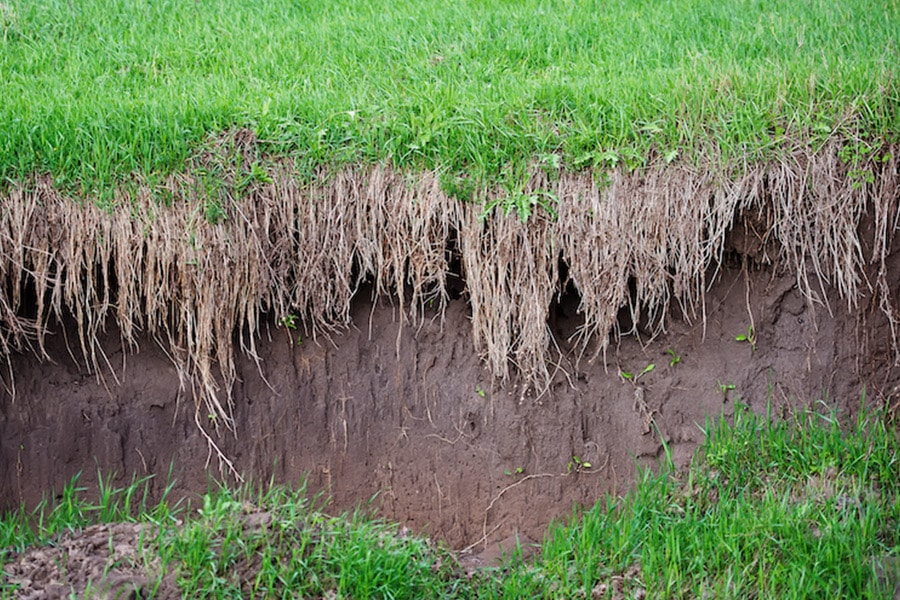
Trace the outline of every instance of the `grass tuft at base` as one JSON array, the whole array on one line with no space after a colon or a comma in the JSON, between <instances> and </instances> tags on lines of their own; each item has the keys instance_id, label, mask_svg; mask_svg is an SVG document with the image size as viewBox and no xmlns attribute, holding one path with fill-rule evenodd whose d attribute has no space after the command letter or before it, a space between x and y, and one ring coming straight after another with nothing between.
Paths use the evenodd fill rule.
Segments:
<instances>
[{"instance_id":1,"label":"grass tuft at base","mask_svg":"<svg viewBox=\"0 0 900 600\"><path fill-rule=\"evenodd\" d=\"M834 410L805 410L783 420L738 404L732 419L721 417L705 424L706 440L687 471L676 471L666 459L659 470L641 470L636 489L621 499L609 497L567 522L551 527L539 558L531 562L513 559L504 567L465 577L450 551L359 511L335 517L324 514L303 491L274 486L211 489L196 510L164 500L152 507L146 503L147 480L136 480L122 489L101 483L100 502L89 504L74 479L54 503L46 502L29 514L23 508L0 519L0 597L15 597L19 583L9 573L34 545L48 549L97 523L139 523L141 534L130 565L145 574L143 592L153 594L170 585L184 597L475 598L886 598L900 588L900 446L896 425L887 411L863 409L850 421ZM110 533L110 555L115 544Z\"/></svg>"}]
</instances>

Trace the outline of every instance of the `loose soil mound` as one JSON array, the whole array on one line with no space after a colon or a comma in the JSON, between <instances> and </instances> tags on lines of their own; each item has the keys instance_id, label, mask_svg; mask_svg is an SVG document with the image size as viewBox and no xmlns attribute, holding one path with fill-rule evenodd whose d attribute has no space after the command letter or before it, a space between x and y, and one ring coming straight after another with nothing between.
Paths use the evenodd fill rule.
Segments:
<instances>
[{"instance_id":1,"label":"loose soil mound","mask_svg":"<svg viewBox=\"0 0 900 600\"><path fill-rule=\"evenodd\" d=\"M173 576L166 576L156 585L159 566L153 567L156 571L151 581L143 560L143 539L141 529L146 526L134 523L121 523L108 525L94 525L77 532L67 532L52 546L36 549L26 552L4 567L9 583L17 585L16 598L32 600L80 597L103 598L143 598L148 590L155 590L155 598L162 600L181 597Z\"/></svg>"}]
</instances>

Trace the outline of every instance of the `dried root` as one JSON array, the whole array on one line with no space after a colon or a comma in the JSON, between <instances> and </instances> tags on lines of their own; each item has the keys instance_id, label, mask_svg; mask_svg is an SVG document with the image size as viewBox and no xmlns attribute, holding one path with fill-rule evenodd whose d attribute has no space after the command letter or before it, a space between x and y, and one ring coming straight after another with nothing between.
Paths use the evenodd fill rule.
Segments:
<instances>
[{"instance_id":1,"label":"dried root","mask_svg":"<svg viewBox=\"0 0 900 600\"><path fill-rule=\"evenodd\" d=\"M709 272L721 260L726 234L742 213L755 210L770 226L763 234L778 243L774 263L793 270L810 301L832 310L823 285L833 285L850 310L864 293L877 292L897 343L900 321L886 278L886 264L898 218L898 148L886 149L861 166L871 176L854 178L835 143L811 155L799 149L780 162L748 169L742 175L712 173L683 166L650 167L639 173L614 172L600 184L589 174L563 174L552 181L536 170L526 191L546 191L558 198L558 219L539 211L525 224L499 210L484 219L480 205L459 203L443 193L434 173L411 178L384 166L344 170L304 186L287 162L269 161L266 179L248 184L235 169L222 168L213 191L205 178L229 151L255 161L255 140L241 133L221 155L201 154L186 174L169 179L164 186L119 192L111 212L64 197L45 179L11 188L0 209L0 354L29 351L46 358L45 342L52 323L74 318L79 359L95 370L110 368L97 340L112 318L126 348L135 349L140 335L150 335L169 353L181 379L216 424L232 428L230 391L235 378L235 345L254 358L262 314L294 315L308 328L321 331L349 325L351 299L363 281L371 281L375 294L395 296L408 323L420 323L427 304L443 309L448 297L449 247L458 248L470 304L475 345L495 375L505 379L514 371L536 384L547 383L551 341L546 322L552 299L570 284L579 291L584 322L579 339L582 352L594 357L605 349L621 306L629 306L636 324L642 319L661 329L673 300L690 317L702 306ZM875 217L870 239L862 239L861 222L867 213ZM567 266L563 282L558 265Z\"/></svg>"}]
</instances>

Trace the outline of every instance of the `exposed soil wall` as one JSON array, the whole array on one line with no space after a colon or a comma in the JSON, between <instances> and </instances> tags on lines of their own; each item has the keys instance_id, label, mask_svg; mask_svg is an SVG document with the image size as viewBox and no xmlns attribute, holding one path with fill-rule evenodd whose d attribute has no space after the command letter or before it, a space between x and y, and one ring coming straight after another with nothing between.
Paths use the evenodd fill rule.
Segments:
<instances>
[{"instance_id":1,"label":"exposed soil wall","mask_svg":"<svg viewBox=\"0 0 900 600\"><path fill-rule=\"evenodd\" d=\"M541 394L513 382L501 386L472 349L471 313L464 300L450 301L443 318L429 313L417 329L400 323L397 307L384 298L372 303L368 287L352 302L350 330L295 343L297 334L268 321L257 347L260 363L241 357L233 397L236 432L216 439L237 470L258 479L296 484L307 473L311 489L331 495L335 510L371 501L381 515L443 539L456 548L504 538L515 531L539 540L551 519L568 516L575 505L590 505L606 492L623 493L633 484L636 464L653 465L663 456L663 439L679 464L687 461L698 443L706 416L730 413L738 400L762 412L769 405L780 414L819 401L854 410L865 385L868 402L897 403L898 376L884 314L868 305L852 314L839 307L832 318L821 306L814 316L793 275L743 268L724 265L705 298L706 322L671 318L667 332L653 340L631 335L612 345L605 361L573 363L566 341L582 322L577 313L578 298L571 293L554 306L549 326L564 355L554 360L552 384ZM175 366L155 342L141 338L139 351L122 353L119 332L111 325L101 342L120 384L107 371L100 380L70 358L61 326L47 340L48 361L27 354L12 356L18 395L0 400L0 509L34 501L52 487L58 490L79 470L90 487L97 471L156 475L161 485L171 464L179 495L202 493L213 478L226 479L194 420L194 404L180 387ZM734 338L747 331L752 315L757 338L755 348ZM652 363L656 368L632 382L618 375L619 369L636 374ZM900 265L889 264L896 293ZM577 469L572 456L591 463L591 469ZM673 366L671 350L681 359Z\"/></svg>"},{"instance_id":2,"label":"exposed soil wall","mask_svg":"<svg viewBox=\"0 0 900 600\"><path fill-rule=\"evenodd\" d=\"M554 298L572 287L580 295L579 353L592 358L605 352L621 306L629 306L633 322L644 320L659 332L671 307L700 318L709 275L723 257L726 233L743 216L752 216L745 230L745 252L759 254L759 260L796 273L800 290L818 304L857 307L863 294L877 290L877 302L894 327L898 323L883 269L898 215L899 148L885 148L849 162L844 148L835 141L812 154L800 145L774 164L732 167L655 164L634 173L621 169L596 174L534 171L521 193L498 192L501 203L551 197L555 218L538 206L526 224L500 209L485 218L482 203L465 203L444 194L436 172L412 176L381 166L324 175L310 185L289 164L260 157L252 133L238 130L196 158L187 174L160 184L121 188L108 211L92 204L81 207L43 179L11 188L0 214L0 352L33 351L42 356L49 323L72 316L76 323L73 350L78 359L98 370L109 366L99 340L112 319L125 346L133 348L144 334L160 343L203 412L213 414L222 428L231 427L230 401L238 353L255 356L261 314L272 312L278 319L296 315L299 324L319 331L349 325L352 298L362 281L370 281L379 295L395 295L400 318L417 326L429 306L441 310L460 284L470 308L472 346L494 375L505 381L516 372L532 383L547 385L554 348L546 325ZM241 170L264 161L272 175L259 182ZM816 275L838 292L832 299L808 279ZM872 226L861 232L863 215L868 215Z\"/></svg>"},{"instance_id":3,"label":"exposed soil wall","mask_svg":"<svg viewBox=\"0 0 900 600\"><path fill-rule=\"evenodd\" d=\"M717 173L688 165L653 165L639 172L576 174L534 171L521 199L554 197L555 218L540 208L527 220L447 197L434 173L413 178L385 167L349 170L303 183L289 163L259 156L252 133L238 131L196 158L188 173L154 188L144 185L118 190L113 209L76 205L44 179L12 187L0 210L0 353L7 365L0 408L0 509L36 501L42 492L83 471L86 484L101 472L166 474L171 464L181 493L198 493L213 476L296 483L307 472L312 489L327 491L340 509L371 499L384 516L436 534L458 548L519 531L537 538L549 520L632 484L636 464L655 464L667 447L679 463L689 459L707 416L730 411L739 397L761 411L770 403L778 411L819 400L856 406L865 387L872 401L894 403L900 317L896 305L900 277L893 248L900 203L898 148L885 148L849 163L836 143L812 153L793 149L780 162ZM272 177L250 183L240 165L266 164Z\"/></svg>"}]
</instances>

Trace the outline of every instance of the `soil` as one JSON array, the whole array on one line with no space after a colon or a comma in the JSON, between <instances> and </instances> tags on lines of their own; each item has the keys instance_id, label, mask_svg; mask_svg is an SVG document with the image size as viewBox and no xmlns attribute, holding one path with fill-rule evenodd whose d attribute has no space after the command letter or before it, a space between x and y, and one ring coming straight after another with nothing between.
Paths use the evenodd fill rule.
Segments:
<instances>
[{"instance_id":1,"label":"soil","mask_svg":"<svg viewBox=\"0 0 900 600\"><path fill-rule=\"evenodd\" d=\"M876 302L866 297L853 309L823 282L823 297L831 298L831 310L800 295L795 274L778 274L734 253L710 279L701 318L669 314L665 334L627 334L594 362L576 360L570 339L579 330L578 297L574 291L558 300L548 324L561 351L552 381L545 390L493 380L473 348L466 298L451 301L447 310L415 330L404 324L390 298L373 299L366 289L356 295L353 329L309 338L278 325L273 315L260 343L258 362L242 355L239 382L233 390L235 433L216 429L204 413L199 419L236 471L253 480L298 485L305 477L310 492L327 494L333 513L362 505L463 552L469 565L486 563L513 535L540 541L552 520L570 518L575 508L589 506L606 494L624 494L633 486L638 466L653 467L669 450L676 465L687 465L702 439L706 419L733 412L736 402L781 414L819 402L853 413L862 401L896 405L900 389L889 327ZM155 474L154 490L162 490L171 468L176 496L193 498L232 475L215 456L195 422L194 404L163 350L146 338L137 352L123 352L118 331L111 323L103 345L111 370L92 374L71 357L63 322L47 346L52 362L21 354L11 357L16 394L0 398L0 511L36 504L49 489L60 490L77 472L90 494L98 473L114 473L123 484L134 475ZM53 551L66 548L71 572L93 573L109 555L109 532L90 528L75 537L68 535ZM48 584L64 576L47 572L58 562L44 548L18 558L20 576ZM136 525L116 525L122 554L137 535ZM900 265L891 264L891 291L897 297ZM135 580L116 575L109 585L132 586ZM753 342L735 340L753 325Z\"/></svg>"},{"instance_id":2,"label":"soil","mask_svg":"<svg viewBox=\"0 0 900 600\"><path fill-rule=\"evenodd\" d=\"M18 585L16 598L31 600L70 598L73 591L80 597L125 599L143 597L143 591L154 590L156 599L165 600L180 597L173 575L168 574L156 585L159 566L151 564L150 570L146 569L141 552L141 531L144 526L136 523L120 523L107 525L94 525L77 532L67 532L52 546L30 550L3 567L9 582Z\"/></svg>"}]
</instances>

